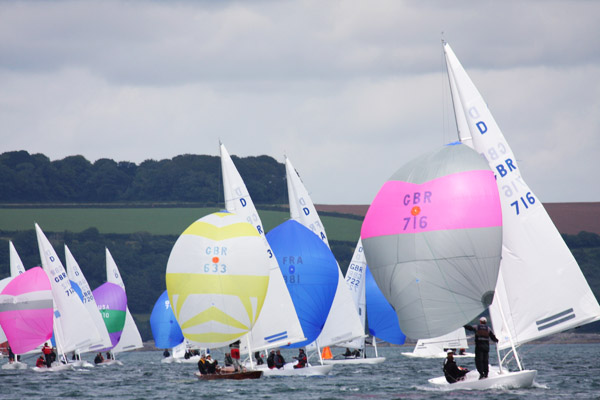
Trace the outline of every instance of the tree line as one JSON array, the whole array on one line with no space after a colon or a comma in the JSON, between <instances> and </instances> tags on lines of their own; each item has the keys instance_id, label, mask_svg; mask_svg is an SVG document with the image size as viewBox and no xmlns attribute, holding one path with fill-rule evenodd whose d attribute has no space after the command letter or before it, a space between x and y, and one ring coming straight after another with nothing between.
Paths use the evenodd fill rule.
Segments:
<instances>
[{"instance_id":1,"label":"tree line","mask_svg":"<svg viewBox=\"0 0 600 400\"><path fill-rule=\"evenodd\" d=\"M223 203L220 157L214 156L185 154L169 159L144 161L138 165L134 163L103 158L92 163L79 154L53 161L43 154L30 154L26 151L12 151L0 154L0 203L23 202L41 203L64 202L92 203L131 202L191 202L209 205ZM284 204L287 200L287 190L285 178L285 165L268 156L264 155L253 157L232 157L256 204Z\"/></svg>"}]
</instances>

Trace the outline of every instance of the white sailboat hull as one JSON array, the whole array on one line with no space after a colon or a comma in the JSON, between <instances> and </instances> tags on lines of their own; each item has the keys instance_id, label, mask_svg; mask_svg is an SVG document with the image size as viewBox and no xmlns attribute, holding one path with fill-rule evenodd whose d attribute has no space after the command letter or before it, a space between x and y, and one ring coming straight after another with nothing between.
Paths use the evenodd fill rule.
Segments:
<instances>
[{"instance_id":1,"label":"white sailboat hull","mask_svg":"<svg viewBox=\"0 0 600 400\"><path fill-rule=\"evenodd\" d=\"M483 379L479 379L479 373L475 370L469 372L466 376L465 380L449 384L444 376L429 379L429 383L445 390L476 390L499 389L504 389L511 388L511 389L531 387L537 374L537 370L525 370L513 372L506 372L500 373L498 367L490 367L488 378Z\"/></svg>"},{"instance_id":2,"label":"white sailboat hull","mask_svg":"<svg viewBox=\"0 0 600 400\"><path fill-rule=\"evenodd\" d=\"M387 359L384 357L371 357L367 358L353 358L337 359L333 359L323 360L323 363L327 365L346 364L378 364L382 363Z\"/></svg>"},{"instance_id":3,"label":"white sailboat hull","mask_svg":"<svg viewBox=\"0 0 600 400\"><path fill-rule=\"evenodd\" d=\"M293 368L294 363L286 363L283 368L279 369L275 368L274 369L270 369L265 365L254 367L258 370L262 370L264 376L319 376L328 375L331 371L334 365L312 365L297 369Z\"/></svg>"},{"instance_id":4,"label":"white sailboat hull","mask_svg":"<svg viewBox=\"0 0 600 400\"><path fill-rule=\"evenodd\" d=\"M425 355L413 352L402 352L401 354L404 356L411 358L446 358L448 353L442 352L435 354L429 354ZM476 354L468 352L460 355L454 353L454 358L473 358Z\"/></svg>"},{"instance_id":5,"label":"white sailboat hull","mask_svg":"<svg viewBox=\"0 0 600 400\"><path fill-rule=\"evenodd\" d=\"M42 368L38 367L32 367L32 370L36 372L57 372L74 369L73 365L71 364L56 364L49 368L45 367Z\"/></svg>"}]
</instances>

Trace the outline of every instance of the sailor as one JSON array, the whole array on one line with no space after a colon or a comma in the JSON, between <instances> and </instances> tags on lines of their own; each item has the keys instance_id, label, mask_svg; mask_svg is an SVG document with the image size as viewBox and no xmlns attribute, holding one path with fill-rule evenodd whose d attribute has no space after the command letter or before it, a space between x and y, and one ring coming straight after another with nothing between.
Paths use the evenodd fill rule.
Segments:
<instances>
[{"instance_id":1,"label":"sailor","mask_svg":"<svg viewBox=\"0 0 600 400\"><path fill-rule=\"evenodd\" d=\"M293 357L297 360L297 364L294 365L295 370L296 369L305 367L307 363L307 357L304 351L304 349L300 348L299 350L299 354L297 357Z\"/></svg>"},{"instance_id":2,"label":"sailor","mask_svg":"<svg viewBox=\"0 0 600 400\"><path fill-rule=\"evenodd\" d=\"M46 367L46 363L44 359L43 355L40 355L36 361L36 367L38 368L42 368Z\"/></svg>"},{"instance_id":3,"label":"sailor","mask_svg":"<svg viewBox=\"0 0 600 400\"><path fill-rule=\"evenodd\" d=\"M444 361L443 370L445 377L448 383L454 383L458 381L464 380L465 376L468 372L468 369L458 366L454 360L454 352L451 348L447 352L447 357Z\"/></svg>"},{"instance_id":4,"label":"sailor","mask_svg":"<svg viewBox=\"0 0 600 400\"><path fill-rule=\"evenodd\" d=\"M274 366L279 369L283 368L285 364L285 360L283 356L281 355L280 350L277 350L275 355L274 358Z\"/></svg>"},{"instance_id":5,"label":"sailor","mask_svg":"<svg viewBox=\"0 0 600 400\"><path fill-rule=\"evenodd\" d=\"M275 351L273 350L271 350L268 357L267 358L267 365L269 369L273 369L275 366L275 361L274 363L275 355Z\"/></svg>"},{"instance_id":6,"label":"sailor","mask_svg":"<svg viewBox=\"0 0 600 400\"><path fill-rule=\"evenodd\" d=\"M167 358L170 357L170 352L167 350L169 349L165 349L163 353L163 357Z\"/></svg>"},{"instance_id":7,"label":"sailor","mask_svg":"<svg viewBox=\"0 0 600 400\"><path fill-rule=\"evenodd\" d=\"M264 362L261 356L259 351L256 351L254 355L256 360L257 365L261 365L265 363Z\"/></svg>"},{"instance_id":8,"label":"sailor","mask_svg":"<svg viewBox=\"0 0 600 400\"><path fill-rule=\"evenodd\" d=\"M477 370L480 374L479 379L483 379L488 377L489 367L489 345L490 339L497 344L498 340L489 326L487 326L487 321L486 317L481 317L478 325L470 326L472 325L466 325L463 327L467 330L475 332L475 362Z\"/></svg>"},{"instance_id":9,"label":"sailor","mask_svg":"<svg viewBox=\"0 0 600 400\"><path fill-rule=\"evenodd\" d=\"M43 345L42 352L45 358L46 365L49 369L51 366L52 360L52 356L53 352L51 347L49 346L47 342Z\"/></svg>"},{"instance_id":10,"label":"sailor","mask_svg":"<svg viewBox=\"0 0 600 400\"><path fill-rule=\"evenodd\" d=\"M198 362L198 368L201 375L204 375L208 373L207 368L206 357L203 353L199 361Z\"/></svg>"}]
</instances>

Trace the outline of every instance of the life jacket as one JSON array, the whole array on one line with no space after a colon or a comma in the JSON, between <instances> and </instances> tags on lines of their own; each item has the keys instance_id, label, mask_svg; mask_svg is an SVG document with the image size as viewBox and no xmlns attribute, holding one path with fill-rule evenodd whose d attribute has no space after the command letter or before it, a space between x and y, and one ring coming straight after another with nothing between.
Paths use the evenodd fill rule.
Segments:
<instances>
[{"instance_id":1,"label":"life jacket","mask_svg":"<svg viewBox=\"0 0 600 400\"><path fill-rule=\"evenodd\" d=\"M47 355L51 353L52 353L52 348L48 346L44 346L42 349L43 354Z\"/></svg>"},{"instance_id":2,"label":"life jacket","mask_svg":"<svg viewBox=\"0 0 600 400\"><path fill-rule=\"evenodd\" d=\"M232 358L235 359L240 359L240 353L238 348L232 348L230 353Z\"/></svg>"},{"instance_id":3,"label":"life jacket","mask_svg":"<svg viewBox=\"0 0 600 400\"><path fill-rule=\"evenodd\" d=\"M484 324L478 324L476 330L476 337L478 341L485 342L489 342L490 336L490 327Z\"/></svg>"}]
</instances>

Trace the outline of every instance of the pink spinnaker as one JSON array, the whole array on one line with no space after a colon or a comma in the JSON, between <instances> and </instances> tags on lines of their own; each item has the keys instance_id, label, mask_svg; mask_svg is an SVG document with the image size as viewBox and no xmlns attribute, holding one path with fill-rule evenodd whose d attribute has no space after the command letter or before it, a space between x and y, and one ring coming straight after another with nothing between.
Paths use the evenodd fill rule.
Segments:
<instances>
[{"instance_id":1,"label":"pink spinnaker","mask_svg":"<svg viewBox=\"0 0 600 400\"><path fill-rule=\"evenodd\" d=\"M34 267L13 279L0 293L0 324L5 333L12 350L15 354L22 354L34 349L51 338L53 330L53 300L50 283L47 274L39 267Z\"/></svg>"}]
</instances>

